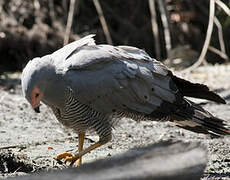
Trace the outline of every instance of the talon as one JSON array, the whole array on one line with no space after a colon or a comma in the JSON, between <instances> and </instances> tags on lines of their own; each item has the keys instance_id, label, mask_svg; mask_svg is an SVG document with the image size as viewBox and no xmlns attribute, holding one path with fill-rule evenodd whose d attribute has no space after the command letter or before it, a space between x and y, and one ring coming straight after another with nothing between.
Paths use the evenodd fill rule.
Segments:
<instances>
[{"instance_id":1,"label":"talon","mask_svg":"<svg viewBox=\"0 0 230 180\"><path fill-rule=\"evenodd\" d=\"M75 156L74 155L74 154L66 152L65 152L63 153L62 153L56 156L57 159L60 160L65 159L71 157Z\"/></svg>"},{"instance_id":2,"label":"talon","mask_svg":"<svg viewBox=\"0 0 230 180\"><path fill-rule=\"evenodd\" d=\"M80 158L77 156L72 154L72 156L70 157L66 157L64 163L66 164L69 160L70 164L69 166L73 166L73 164Z\"/></svg>"},{"instance_id":3,"label":"talon","mask_svg":"<svg viewBox=\"0 0 230 180\"><path fill-rule=\"evenodd\" d=\"M74 157L67 157L66 156L65 161L70 161L74 160Z\"/></svg>"},{"instance_id":4,"label":"talon","mask_svg":"<svg viewBox=\"0 0 230 180\"><path fill-rule=\"evenodd\" d=\"M81 161L80 157L76 162L76 164L75 162L76 167L80 166L82 161Z\"/></svg>"},{"instance_id":5,"label":"talon","mask_svg":"<svg viewBox=\"0 0 230 180\"><path fill-rule=\"evenodd\" d=\"M60 160L64 159L64 163L67 164L67 162L70 162L70 165L68 166L73 166L73 165L77 160L76 166L77 166L81 165L77 162L79 162L79 158L81 158L79 156L71 153L65 152L56 156L56 159Z\"/></svg>"}]
</instances>

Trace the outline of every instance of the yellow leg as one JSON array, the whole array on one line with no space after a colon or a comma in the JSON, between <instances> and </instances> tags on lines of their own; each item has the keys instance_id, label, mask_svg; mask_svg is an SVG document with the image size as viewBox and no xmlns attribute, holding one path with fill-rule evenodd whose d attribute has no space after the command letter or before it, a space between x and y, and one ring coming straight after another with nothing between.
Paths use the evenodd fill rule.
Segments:
<instances>
[{"instance_id":1,"label":"yellow leg","mask_svg":"<svg viewBox=\"0 0 230 180\"><path fill-rule=\"evenodd\" d=\"M78 152L81 152L83 148L84 140L85 136L85 132L81 133L79 133L78 136ZM57 159L60 160L68 158L66 157L71 157L75 156L73 153L65 152L63 153L62 153L56 156ZM82 161L82 156L81 159L80 157L76 163L76 166L79 166L80 165Z\"/></svg>"},{"instance_id":2,"label":"yellow leg","mask_svg":"<svg viewBox=\"0 0 230 180\"><path fill-rule=\"evenodd\" d=\"M78 138L78 153L80 153L83 149L84 140L85 136L85 132L81 133L79 133ZM82 157L81 157L77 160L76 165L76 166L80 166L82 162Z\"/></svg>"},{"instance_id":3,"label":"yellow leg","mask_svg":"<svg viewBox=\"0 0 230 180\"><path fill-rule=\"evenodd\" d=\"M65 157L65 163L69 161L70 162L70 166L72 166L74 163L75 162L79 159L84 155L93 150L99 147L105 143L98 142L94 144L84 150L83 150L77 154L70 156Z\"/></svg>"},{"instance_id":4,"label":"yellow leg","mask_svg":"<svg viewBox=\"0 0 230 180\"><path fill-rule=\"evenodd\" d=\"M109 136L106 140L102 141L100 141L83 150L82 149L79 153L75 154L70 153L66 152L61 154L57 156L57 159L62 160L60 159L65 159L65 163L69 161L70 162L70 166L74 166L73 165L76 161L78 162L76 163L76 165L80 164L79 162L80 161L80 163L81 161L82 156L95 149L105 144L111 140L111 136ZM79 144L82 144L79 147L80 149L83 148L83 144L84 138L82 138L83 136L83 134L80 136L79 137L82 137L79 139ZM81 140L82 143L80 143ZM79 160L79 161L78 161L77 160Z\"/></svg>"}]
</instances>

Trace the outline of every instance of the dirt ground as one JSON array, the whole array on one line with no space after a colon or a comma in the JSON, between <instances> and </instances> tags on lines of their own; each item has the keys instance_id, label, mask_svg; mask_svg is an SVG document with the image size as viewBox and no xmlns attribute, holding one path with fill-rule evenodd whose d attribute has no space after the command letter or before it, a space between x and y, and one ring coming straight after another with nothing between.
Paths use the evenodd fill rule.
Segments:
<instances>
[{"instance_id":1,"label":"dirt ground","mask_svg":"<svg viewBox=\"0 0 230 180\"><path fill-rule=\"evenodd\" d=\"M70 130L63 127L55 118L50 109L43 105L41 107L41 113L35 113L21 94L20 79L20 73L15 73L0 77L0 178L5 178L10 176L21 175L39 171L46 171L52 169L64 168L67 166L55 159L56 155L65 151L76 152L77 148L77 135ZM104 158L118 154L134 147L155 143L159 141L171 139L176 139L184 141L200 141L208 147L208 164L204 174L203 179L230 179L230 138L226 137L222 139L210 139L203 135L197 134L172 126L168 123L144 122L136 122L129 119L122 119L114 131L114 136L112 141L103 147L99 148L84 156L83 161L86 162L94 161L95 159ZM216 91L227 100L228 104L224 105L217 104L203 100L196 100L196 102L202 104L204 108L208 110L220 118L226 119L230 123L230 66L208 66L199 68L193 73L185 77L193 81L207 84L211 89ZM86 135L85 146L88 146L99 139L95 134Z\"/></svg>"}]
</instances>

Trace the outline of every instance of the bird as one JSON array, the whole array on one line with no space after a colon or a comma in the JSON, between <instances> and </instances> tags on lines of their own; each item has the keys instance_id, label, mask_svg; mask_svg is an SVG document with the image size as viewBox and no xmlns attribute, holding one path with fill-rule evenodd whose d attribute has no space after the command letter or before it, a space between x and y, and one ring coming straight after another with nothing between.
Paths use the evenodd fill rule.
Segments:
<instances>
[{"instance_id":1,"label":"bird","mask_svg":"<svg viewBox=\"0 0 230 180\"><path fill-rule=\"evenodd\" d=\"M75 162L76 166L81 165L83 156L95 149L111 141L112 137L112 131L116 123L122 118L130 118L137 121L168 121L181 128L197 133L201 133L215 137L222 137L230 134L230 130L227 121L216 117L200 106L191 101L187 97L199 98L209 100L218 103L226 104L225 100L217 94L209 89L206 85L191 82L178 77L168 68L159 61L149 56L144 50L130 46L114 46L106 44L96 44L94 38L95 34L91 34L69 44L50 54L30 60L23 69L21 77L22 91L24 96L36 112L40 111L39 109L41 102L51 108L58 121L66 127L73 129L78 135L78 153L75 154L67 152L57 155L57 159L62 160L72 166ZM84 143L85 134L94 131L99 137L98 141L86 148L83 147Z\"/></svg>"}]
</instances>

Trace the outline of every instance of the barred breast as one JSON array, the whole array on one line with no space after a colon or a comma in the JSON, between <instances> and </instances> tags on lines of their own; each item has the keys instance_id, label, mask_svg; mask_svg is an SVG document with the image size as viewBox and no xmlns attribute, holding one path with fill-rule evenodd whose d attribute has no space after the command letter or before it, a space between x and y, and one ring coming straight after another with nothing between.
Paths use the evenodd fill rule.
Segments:
<instances>
[{"instance_id":1,"label":"barred breast","mask_svg":"<svg viewBox=\"0 0 230 180\"><path fill-rule=\"evenodd\" d=\"M66 99L64 108L63 109L59 109L56 107L51 107L55 115L59 122L60 122L65 126L70 128L78 132L85 132L91 130L95 130L100 137L105 137L110 135L112 130L112 125L110 121L108 116L96 111L87 105L81 103L74 95L74 94L71 89L68 89L68 95Z\"/></svg>"}]
</instances>

